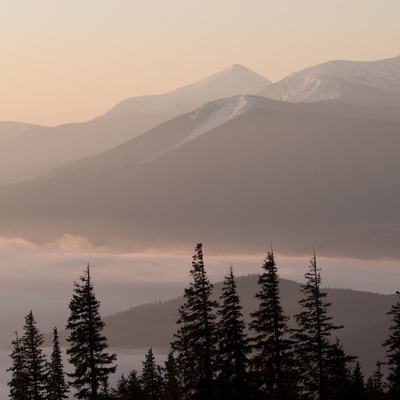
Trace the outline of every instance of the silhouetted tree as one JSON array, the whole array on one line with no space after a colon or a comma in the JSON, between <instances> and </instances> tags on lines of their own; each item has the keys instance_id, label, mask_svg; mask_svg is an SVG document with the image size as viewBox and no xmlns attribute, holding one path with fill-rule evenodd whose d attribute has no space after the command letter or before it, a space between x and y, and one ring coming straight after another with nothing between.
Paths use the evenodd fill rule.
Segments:
<instances>
[{"instance_id":1,"label":"silhouetted tree","mask_svg":"<svg viewBox=\"0 0 400 400\"><path fill-rule=\"evenodd\" d=\"M108 346L106 337L102 333L104 323L101 318L99 311L100 304L95 295L93 285L91 281L90 268L88 263L84 276L80 276L80 283L74 282L74 293L69 305L71 311L66 328L70 331L68 339L70 347L67 351L70 363L74 366L74 372L67 375L72 378L70 383L77 391L75 395L78 399L83 399L98 400L101 394L105 392L108 382L108 378L110 374L115 372L116 368L114 364L117 355L106 352Z\"/></svg>"},{"instance_id":2,"label":"silhouetted tree","mask_svg":"<svg viewBox=\"0 0 400 400\"><path fill-rule=\"evenodd\" d=\"M185 395L185 399L194 399L209 400L213 399L213 385L215 362L215 348L216 344L215 327L215 318L214 310L218 305L216 302L210 299L213 287L206 274L203 260L202 245L200 242L196 247L194 255L192 259L192 268L190 272L192 279L189 288L186 288L184 295L185 303L178 309L179 317L177 321L179 328L175 335L175 340L172 344L173 349L177 352L177 362L182 374L183 388Z\"/></svg>"},{"instance_id":3,"label":"silhouetted tree","mask_svg":"<svg viewBox=\"0 0 400 400\"><path fill-rule=\"evenodd\" d=\"M6 371L10 371L12 375L11 379L8 383L10 390L9 397L13 400L29 400L29 382L26 364L26 359L21 341L18 335L17 330L15 333L15 338L12 342L13 350L10 356L12 360L12 366Z\"/></svg>"},{"instance_id":4,"label":"silhouetted tree","mask_svg":"<svg viewBox=\"0 0 400 400\"><path fill-rule=\"evenodd\" d=\"M389 371L387 381L388 379L388 397L391 399L400 399L400 292L397 292L397 302L393 305L388 313L391 317L390 336L383 344L386 348L386 354L388 369Z\"/></svg>"},{"instance_id":5,"label":"silhouetted tree","mask_svg":"<svg viewBox=\"0 0 400 400\"><path fill-rule=\"evenodd\" d=\"M359 361L357 361L353 369L351 374L350 387L350 394L349 398L353 400L366 400L367 396L364 376L362 372L361 365Z\"/></svg>"},{"instance_id":6,"label":"silhouetted tree","mask_svg":"<svg viewBox=\"0 0 400 400\"><path fill-rule=\"evenodd\" d=\"M301 289L303 296L299 303L302 308L301 312L295 316L299 328L295 332L294 337L296 344L296 353L298 360L299 379L301 394L301 398L324 400L329 399L328 395L330 387L330 374L329 367L333 362L335 346L331 341L332 332L343 327L332 324L332 318L328 313L331 304L325 300L326 294L321 288L321 281L320 270L317 266L316 256L314 251L314 255L310 262L309 271L305 274L306 282Z\"/></svg>"},{"instance_id":7,"label":"silhouetted tree","mask_svg":"<svg viewBox=\"0 0 400 400\"><path fill-rule=\"evenodd\" d=\"M144 400L143 390L142 390L139 379L137 375L137 370L132 370L127 379L123 373L117 383L117 387L111 390L112 395L111 398L117 400Z\"/></svg>"},{"instance_id":8,"label":"silhouetted tree","mask_svg":"<svg viewBox=\"0 0 400 400\"><path fill-rule=\"evenodd\" d=\"M48 388L47 386L48 395L47 400L59 400L68 399L68 395L69 391L67 382L66 382L62 358L62 353L60 347L58 332L57 328L53 328L53 347L49 366L48 379Z\"/></svg>"},{"instance_id":9,"label":"silhouetted tree","mask_svg":"<svg viewBox=\"0 0 400 400\"><path fill-rule=\"evenodd\" d=\"M143 363L143 367L142 374L140 380L145 400L161 400L163 396L163 380L160 368L156 363L152 348L150 348L146 354Z\"/></svg>"},{"instance_id":10,"label":"silhouetted tree","mask_svg":"<svg viewBox=\"0 0 400 400\"><path fill-rule=\"evenodd\" d=\"M143 400L144 398L143 390L140 383L140 380L137 375L137 371L136 370L132 370L129 375L128 377L129 389L130 396L129 400Z\"/></svg>"},{"instance_id":11,"label":"silhouetted tree","mask_svg":"<svg viewBox=\"0 0 400 400\"><path fill-rule=\"evenodd\" d=\"M248 356L250 349L247 337L245 330L246 326L242 314L242 308L237 290L235 277L231 266L227 275L226 275L223 283L221 299L221 306L217 313L220 318L217 324L217 334L218 344L217 353L218 379L220 395L222 399L237 399L243 400L248 397L247 382L247 374Z\"/></svg>"},{"instance_id":12,"label":"silhouetted tree","mask_svg":"<svg viewBox=\"0 0 400 400\"><path fill-rule=\"evenodd\" d=\"M353 400L353 398L350 394L351 390L351 373L350 364L354 361L355 357L347 356L344 351L338 337L334 343L333 343L331 348L328 362L326 366L328 381L326 398L330 400Z\"/></svg>"},{"instance_id":13,"label":"silhouetted tree","mask_svg":"<svg viewBox=\"0 0 400 400\"><path fill-rule=\"evenodd\" d=\"M24 356L26 370L28 398L34 400L42 400L46 398L47 370L47 362L44 354L43 353L42 346L44 342L43 335L39 331L36 325L37 323L31 310L25 318L24 332L20 343Z\"/></svg>"},{"instance_id":14,"label":"silhouetted tree","mask_svg":"<svg viewBox=\"0 0 400 400\"><path fill-rule=\"evenodd\" d=\"M368 379L367 384L367 400L382 400L386 399L386 394L384 380L382 370L381 368L382 364L379 360L376 364L376 367L372 376Z\"/></svg>"},{"instance_id":15,"label":"silhouetted tree","mask_svg":"<svg viewBox=\"0 0 400 400\"><path fill-rule=\"evenodd\" d=\"M131 400L129 388L129 382L127 378L126 379L123 373L118 381L117 380L117 385L115 389L112 389L112 398L116 400Z\"/></svg>"},{"instance_id":16,"label":"silhouetted tree","mask_svg":"<svg viewBox=\"0 0 400 400\"><path fill-rule=\"evenodd\" d=\"M183 399L183 395L179 372L177 364L172 351L170 351L167 360L165 361L164 376L164 393L163 400L179 400Z\"/></svg>"},{"instance_id":17,"label":"silhouetted tree","mask_svg":"<svg viewBox=\"0 0 400 400\"><path fill-rule=\"evenodd\" d=\"M258 388L266 398L271 399L287 400L296 397L296 390L293 369L292 343L289 337L288 318L281 307L279 285L279 278L277 273L277 269L273 252L271 250L267 255L262 267L264 271L259 277L258 282L260 289L256 296L259 301L259 305L257 310L251 314L252 320L250 324L250 329L255 333L252 339L254 356L252 361L257 380L256 380Z\"/></svg>"}]
</instances>

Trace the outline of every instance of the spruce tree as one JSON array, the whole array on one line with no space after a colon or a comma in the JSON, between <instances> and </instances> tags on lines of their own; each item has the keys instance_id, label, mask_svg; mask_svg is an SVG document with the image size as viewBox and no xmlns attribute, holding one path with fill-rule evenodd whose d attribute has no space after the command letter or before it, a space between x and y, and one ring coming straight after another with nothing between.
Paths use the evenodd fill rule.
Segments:
<instances>
[{"instance_id":1,"label":"spruce tree","mask_svg":"<svg viewBox=\"0 0 400 400\"><path fill-rule=\"evenodd\" d=\"M10 390L9 397L13 400L29 400L29 395L28 382L29 382L26 364L26 359L22 344L17 331L15 333L15 338L12 342L13 350L10 356L12 360L12 366L6 370L12 373L11 379L8 383Z\"/></svg>"},{"instance_id":2,"label":"spruce tree","mask_svg":"<svg viewBox=\"0 0 400 400\"><path fill-rule=\"evenodd\" d=\"M254 333L252 340L254 356L252 361L256 380L256 385L266 398L285 400L296 397L296 391L293 374L292 343L289 336L288 318L285 314L281 305L278 274L273 252L271 250L267 255L262 267L264 271L259 277L258 282L260 289L256 296L259 301L259 305L257 310L251 314L251 319L250 328Z\"/></svg>"},{"instance_id":3,"label":"spruce tree","mask_svg":"<svg viewBox=\"0 0 400 400\"><path fill-rule=\"evenodd\" d=\"M112 398L116 400L130 400L129 383L128 379L125 378L124 374L122 374L119 380L118 380L116 389L112 389Z\"/></svg>"},{"instance_id":4,"label":"spruce tree","mask_svg":"<svg viewBox=\"0 0 400 400\"><path fill-rule=\"evenodd\" d=\"M76 390L75 397L79 399L83 399L98 400L104 389L110 374L115 372L116 368L113 364L116 359L116 354L111 354L106 351L108 347L107 339L102 333L104 325L99 312L100 302L96 299L90 273L90 267L88 263L84 276L80 276L80 283L74 282L74 293L69 305L71 311L66 328L69 332L68 342L71 344L67 351L70 363L74 366L74 372L67 375L72 379L70 383Z\"/></svg>"},{"instance_id":5,"label":"spruce tree","mask_svg":"<svg viewBox=\"0 0 400 400\"><path fill-rule=\"evenodd\" d=\"M136 370L132 370L127 379L123 373L118 381L116 389L112 389L112 394L111 398L117 400L144 400L143 390L142 390Z\"/></svg>"},{"instance_id":6,"label":"spruce tree","mask_svg":"<svg viewBox=\"0 0 400 400\"><path fill-rule=\"evenodd\" d=\"M130 395L129 400L144 400L144 396L142 386L141 388L140 380L138 377L137 372L136 370L132 370L129 375L128 377L129 393Z\"/></svg>"},{"instance_id":7,"label":"spruce tree","mask_svg":"<svg viewBox=\"0 0 400 400\"><path fill-rule=\"evenodd\" d=\"M206 274L203 258L202 246L200 242L196 247L192 260L192 268L190 272L192 279L189 288L185 288L184 297L185 302L178 310L179 316L177 323L179 327L172 346L177 353L177 360L182 376L185 399L213 400L213 392L215 368L215 349L216 343L214 310L218 305L216 301L210 299L213 287Z\"/></svg>"},{"instance_id":8,"label":"spruce tree","mask_svg":"<svg viewBox=\"0 0 400 400\"><path fill-rule=\"evenodd\" d=\"M387 381L388 379L388 395L390 399L400 399L400 292L397 292L397 302L391 308L387 314L391 316L391 325L389 329L390 331L389 337L383 344L386 348L386 354L388 369L389 371Z\"/></svg>"},{"instance_id":9,"label":"spruce tree","mask_svg":"<svg viewBox=\"0 0 400 400\"><path fill-rule=\"evenodd\" d=\"M143 368L141 378L140 380L145 400L161 400L163 395L163 386L161 370L157 364L151 347L146 354L143 363Z\"/></svg>"},{"instance_id":10,"label":"spruce tree","mask_svg":"<svg viewBox=\"0 0 400 400\"><path fill-rule=\"evenodd\" d=\"M321 281L320 270L317 266L316 256L314 251L314 256L310 261L309 270L305 275L306 283L302 285L301 291L304 297L298 302L302 308L301 312L295 316L298 326L294 336L296 343L296 350L300 375L299 378L301 386L302 397L308 399L313 399L324 400L328 399L329 389L331 389L331 384L329 372L329 366L333 365L334 359L335 344L331 342L332 332L343 327L332 324L332 318L328 312L331 304L325 300L327 294L321 288Z\"/></svg>"},{"instance_id":11,"label":"spruce tree","mask_svg":"<svg viewBox=\"0 0 400 400\"><path fill-rule=\"evenodd\" d=\"M374 371L372 376L368 379L367 384L367 400L382 400L386 399L386 391L382 369L382 362L378 361L376 363L376 367Z\"/></svg>"},{"instance_id":12,"label":"spruce tree","mask_svg":"<svg viewBox=\"0 0 400 400\"><path fill-rule=\"evenodd\" d=\"M353 369L351 374L350 387L350 394L349 398L353 400L367 400L367 395L366 388L364 376L362 372L361 365L359 361L357 361Z\"/></svg>"},{"instance_id":13,"label":"spruce tree","mask_svg":"<svg viewBox=\"0 0 400 400\"><path fill-rule=\"evenodd\" d=\"M337 337L336 340L332 345L329 357L329 361L326 366L329 386L328 384L327 398L330 400L356 400L350 395L352 384L352 373L349 366L355 359L355 357L347 356L344 351L342 345Z\"/></svg>"},{"instance_id":14,"label":"spruce tree","mask_svg":"<svg viewBox=\"0 0 400 400\"><path fill-rule=\"evenodd\" d=\"M217 350L218 370L218 380L221 394L221 398L243 400L248 397L247 382L247 375L248 355L250 351L249 343L245 331L246 326L243 318L242 309L232 266L225 277L222 290L222 295L220 296L221 306L217 313L220 318L217 324L217 332L218 346Z\"/></svg>"},{"instance_id":15,"label":"spruce tree","mask_svg":"<svg viewBox=\"0 0 400 400\"><path fill-rule=\"evenodd\" d=\"M27 378L27 388L28 398L32 400L42 400L46 399L47 391L47 361L43 353L42 346L44 342L43 335L39 331L36 325L37 324L32 311L25 317L24 333L20 343L24 355Z\"/></svg>"},{"instance_id":16,"label":"spruce tree","mask_svg":"<svg viewBox=\"0 0 400 400\"><path fill-rule=\"evenodd\" d=\"M163 400L183 400L183 395L179 372L177 364L174 356L172 350L168 354L167 360L165 361L164 376L164 393Z\"/></svg>"},{"instance_id":17,"label":"spruce tree","mask_svg":"<svg viewBox=\"0 0 400 400\"><path fill-rule=\"evenodd\" d=\"M59 400L68 399L68 395L69 391L67 382L66 382L62 358L62 352L60 346L58 332L57 328L53 328L53 345L49 367L48 380L48 388L47 386L48 395L47 400Z\"/></svg>"}]
</instances>

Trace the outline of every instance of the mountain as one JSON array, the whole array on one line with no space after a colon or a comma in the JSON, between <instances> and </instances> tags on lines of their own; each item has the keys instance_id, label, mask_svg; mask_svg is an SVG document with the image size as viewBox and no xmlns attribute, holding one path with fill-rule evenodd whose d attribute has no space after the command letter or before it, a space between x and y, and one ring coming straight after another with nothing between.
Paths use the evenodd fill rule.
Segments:
<instances>
[{"instance_id":1,"label":"mountain","mask_svg":"<svg viewBox=\"0 0 400 400\"><path fill-rule=\"evenodd\" d=\"M331 302L330 314L335 324L344 325L343 329L336 332L343 343L348 354L358 356L366 374L371 375L377 360L383 360L384 354L382 343L387 337L390 320L386 313L396 301L396 295L387 295L344 289L327 289L327 301ZM159 349L168 349L176 329L177 310L183 302L183 298L177 298L169 301L152 303L135 307L104 318L105 324L105 334L113 348L126 349L145 349L151 347ZM254 294L259 290L256 275L237 277L237 286L241 301L246 322L250 322L250 313L257 309L258 303ZM280 292L284 311L291 317L290 326L295 327L293 315L299 312L298 300L301 298L300 283L280 278ZM213 297L218 301L221 291L222 283L218 281L215 285ZM64 331L61 335L65 341L66 334Z\"/></svg>"},{"instance_id":2,"label":"mountain","mask_svg":"<svg viewBox=\"0 0 400 400\"><path fill-rule=\"evenodd\" d=\"M49 240L64 233L86 236L95 243L113 244L135 250L207 241L213 251L227 250L252 251L272 240L286 253L306 253L313 243L321 255L365 257L400 257L397 237L400 232L400 215L398 211L400 188L397 182L397 173L400 169L398 150L400 146L400 118L387 118L377 110L372 115L370 107L330 101L300 104L279 102L255 96L243 96L216 102L167 122L136 138L100 155L61 169L49 175L4 191L0 199L2 214L1 235L20 235L36 240ZM245 112L234 112L241 103L250 108ZM207 123L212 129L204 133Z\"/></svg>"},{"instance_id":3,"label":"mountain","mask_svg":"<svg viewBox=\"0 0 400 400\"><path fill-rule=\"evenodd\" d=\"M292 74L278 82L271 85L259 93L260 95L277 100L293 102L308 102L338 98L351 94L360 89L360 85L391 93L400 92L400 56L394 58L368 62L337 60L328 62L307 68L301 71Z\"/></svg>"},{"instance_id":4,"label":"mountain","mask_svg":"<svg viewBox=\"0 0 400 400\"><path fill-rule=\"evenodd\" d=\"M55 168L82 158L95 155L129 140L159 124L198 107L209 101L230 96L234 94L255 93L270 84L268 80L243 66L233 65L227 69L201 81L162 95L146 96L129 99L119 104L101 117L87 122L66 124L54 127L35 127L27 125L14 123L0 123L0 185L31 179L46 173ZM20 133L15 136L17 125Z\"/></svg>"},{"instance_id":5,"label":"mountain","mask_svg":"<svg viewBox=\"0 0 400 400\"><path fill-rule=\"evenodd\" d=\"M143 114L150 113L160 110L168 110L175 116L179 115L192 110L204 104L215 100L242 94L255 94L271 84L269 80L241 65L235 64L228 68L207 78L164 94L136 97L128 99L118 104L100 118L104 118L125 115Z\"/></svg>"},{"instance_id":6,"label":"mountain","mask_svg":"<svg viewBox=\"0 0 400 400\"><path fill-rule=\"evenodd\" d=\"M111 118L106 120L93 120L88 122L67 124L54 127L44 127L38 126L22 132L18 135L14 135L11 139L4 143L0 143L0 185L31 179L46 173L58 166L96 154L113 147L144 132L169 117L160 112L160 115Z\"/></svg>"},{"instance_id":7,"label":"mountain","mask_svg":"<svg viewBox=\"0 0 400 400\"><path fill-rule=\"evenodd\" d=\"M260 97L245 95L240 95L218 100L206 104L193 111L167 121L145 133L110 150L98 155L63 166L52 171L54 175L82 168L92 170L98 173L114 168L131 168L154 160L219 126L249 111L258 109L279 107L279 104Z\"/></svg>"},{"instance_id":8,"label":"mountain","mask_svg":"<svg viewBox=\"0 0 400 400\"><path fill-rule=\"evenodd\" d=\"M30 124L11 121L0 121L0 145L4 143L6 143L24 132L25 132L35 127L37 127L37 125Z\"/></svg>"}]
</instances>

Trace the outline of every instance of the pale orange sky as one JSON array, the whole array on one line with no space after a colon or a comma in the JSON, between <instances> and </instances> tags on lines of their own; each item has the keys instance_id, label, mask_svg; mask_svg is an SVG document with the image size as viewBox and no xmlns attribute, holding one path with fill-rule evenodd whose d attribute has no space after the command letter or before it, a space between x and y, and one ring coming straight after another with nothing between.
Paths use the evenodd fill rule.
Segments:
<instances>
[{"instance_id":1,"label":"pale orange sky","mask_svg":"<svg viewBox=\"0 0 400 400\"><path fill-rule=\"evenodd\" d=\"M204 78L235 63L244 65L271 80L276 81L297 70L332 59L371 60L393 57L400 54L399 40L400 36L400 1L396 0L337 0L333 1L323 0L251 0L120 0L113 2L106 0L0 0L0 50L1 58L0 89L1 93L0 120L11 120L49 125L88 120L104 112L128 97L165 92Z\"/></svg>"}]
</instances>

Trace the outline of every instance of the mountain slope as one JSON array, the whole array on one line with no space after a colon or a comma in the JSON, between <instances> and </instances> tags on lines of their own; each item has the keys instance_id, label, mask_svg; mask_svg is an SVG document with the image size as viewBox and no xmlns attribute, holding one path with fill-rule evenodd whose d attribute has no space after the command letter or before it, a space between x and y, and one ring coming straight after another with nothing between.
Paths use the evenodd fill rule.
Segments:
<instances>
[{"instance_id":1,"label":"mountain slope","mask_svg":"<svg viewBox=\"0 0 400 400\"><path fill-rule=\"evenodd\" d=\"M302 252L314 243L324 255L350 255L360 257L400 257L397 239L400 232L400 216L398 212L400 188L397 182L397 173L400 168L398 153L400 146L400 123L369 115L369 108L355 107L354 117L350 105L332 102L299 104L285 103L264 99L258 106L179 146L170 147L184 140L194 127L194 121L186 115L148 132L150 138L165 136L166 146L155 150L152 145L161 141L146 139L147 134L77 166L37 181L28 182L0 198L0 207L4 215L0 233L26 236L38 240L46 240L63 233L87 236L94 241L133 248L152 247L207 240L215 250L235 247L238 251L262 246L267 241L272 240L287 252ZM142 158L152 162L138 162L134 155L147 146L148 153Z\"/></svg>"},{"instance_id":2,"label":"mountain slope","mask_svg":"<svg viewBox=\"0 0 400 400\"><path fill-rule=\"evenodd\" d=\"M176 116L192 110L208 102L237 95L248 94L256 94L272 83L269 80L241 65L235 64L226 69L198 82L185 86L174 91L163 94L130 98L118 104L106 113L100 117L103 118L124 115L140 114L153 112L161 109L170 111L172 115Z\"/></svg>"},{"instance_id":3,"label":"mountain slope","mask_svg":"<svg viewBox=\"0 0 400 400\"><path fill-rule=\"evenodd\" d=\"M101 152L117 145L147 130L167 118L165 114L160 113L159 115L112 118L102 121L95 120L83 123L77 123L67 124L55 127L35 127L24 131L5 142L0 144L0 185L31 179L46 173L52 169L66 163Z\"/></svg>"},{"instance_id":4,"label":"mountain slope","mask_svg":"<svg viewBox=\"0 0 400 400\"><path fill-rule=\"evenodd\" d=\"M252 110L268 108L279 108L280 104L261 97L245 95L240 95L214 101L206 104L195 110L165 122L147 132L132 139L104 153L69 164L52 171L52 174L58 174L81 168L94 170L99 173L112 168L131 168L151 161L206 133L243 114Z\"/></svg>"},{"instance_id":5,"label":"mountain slope","mask_svg":"<svg viewBox=\"0 0 400 400\"><path fill-rule=\"evenodd\" d=\"M0 145L9 141L23 133L33 128L37 127L37 125L30 124L11 121L0 121Z\"/></svg>"},{"instance_id":6,"label":"mountain slope","mask_svg":"<svg viewBox=\"0 0 400 400\"><path fill-rule=\"evenodd\" d=\"M400 56L394 58L368 62L346 61L342 60L332 61L317 65L292 74L280 81L271 85L264 90L260 92L260 95L277 100L293 102L308 102L342 97L349 93L353 92L357 86L365 86L389 92L400 92Z\"/></svg>"}]
</instances>

